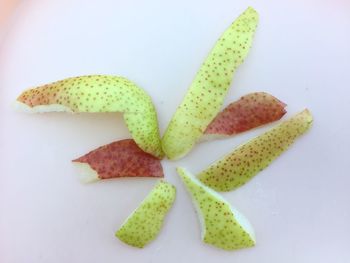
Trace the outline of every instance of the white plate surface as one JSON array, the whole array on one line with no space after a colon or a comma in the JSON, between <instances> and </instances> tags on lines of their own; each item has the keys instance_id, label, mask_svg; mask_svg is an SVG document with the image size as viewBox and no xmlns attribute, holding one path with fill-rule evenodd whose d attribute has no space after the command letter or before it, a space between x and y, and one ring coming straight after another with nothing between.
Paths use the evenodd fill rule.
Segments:
<instances>
[{"instance_id":1,"label":"white plate surface","mask_svg":"<svg viewBox=\"0 0 350 263\"><path fill-rule=\"evenodd\" d=\"M350 2L345 0L227 1L109 1L59 0L53 1L33 0L21 2L8 23L0 48L0 145L1 149L0 198L0 262L8 263L67 262L245 262L285 262L350 262L350 176L349 171L350 123ZM143 250L127 246L114 237L115 230L147 194L155 183L152 179L115 180L86 185L79 184L70 160L104 144L130 136L119 114L88 114L76 115L60 114L28 115L12 111L11 104L19 93L26 88L72 76L90 74L107 74L122 75L136 82L151 95L158 111L160 126L162 133L204 58L220 34L249 4L260 12L260 22L251 52L243 65L239 68L226 101L228 103L251 91L267 91L288 103L288 117L308 106L315 118L313 128L267 169L242 188L223 195L238 209L249 218L256 230L257 244L255 248L228 252L203 244L200 240L199 224L190 200L175 171L176 166L181 165L196 173L234 147L268 128L258 129L230 139L200 144L185 158L176 162L163 161L166 179L176 185L178 193L176 201L158 238Z\"/></svg>"}]
</instances>

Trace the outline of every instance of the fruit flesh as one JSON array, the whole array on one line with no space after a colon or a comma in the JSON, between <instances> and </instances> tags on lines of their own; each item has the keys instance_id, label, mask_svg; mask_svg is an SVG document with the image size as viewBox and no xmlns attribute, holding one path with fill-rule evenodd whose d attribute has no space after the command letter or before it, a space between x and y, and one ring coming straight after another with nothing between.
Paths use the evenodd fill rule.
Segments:
<instances>
[{"instance_id":1,"label":"fruit flesh","mask_svg":"<svg viewBox=\"0 0 350 263\"><path fill-rule=\"evenodd\" d=\"M102 75L91 75L89 76L73 77L30 89L25 91L18 97L16 102L21 109L31 112L63 111L76 113L81 112L123 112L126 124L133 138L140 148L149 153L159 158L163 157L157 119L157 115L151 99L146 92L130 81L122 77Z\"/></svg>"},{"instance_id":2,"label":"fruit flesh","mask_svg":"<svg viewBox=\"0 0 350 263\"><path fill-rule=\"evenodd\" d=\"M164 177L163 170L159 159L145 152L137 146L133 139L125 139L102 146L72 161L82 168L84 173L81 177L83 182L90 182L102 179L118 178L123 177Z\"/></svg>"},{"instance_id":3,"label":"fruit flesh","mask_svg":"<svg viewBox=\"0 0 350 263\"><path fill-rule=\"evenodd\" d=\"M176 111L169 124L163 137L162 142L163 150L169 159L179 159L188 153L202 135L208 125L219 112L231 83L232 77L236 69L243 61L247 55L251 45L258 19L258 15L256 11L250 7L236 19L226 31L221 36L202 65L185 96L182 102Z\"/></svg>"},{"instance_id":4,"label":"fruit flesh","mask_svg":"<svg viewBox=\"0 0 350 263\"><path fill-rule=\"evenodd\" d=\"M255 235L252 227L248 220L217 193L203 184L185 169L180 167L177 171L190 194L198 215L202 230L202 238L203 242L227 250L231 250L255 246Z\"/></svg>"},{"instance_id":5,"label":"fruit flesh","mask_svg":"<svg viewBox=\"0 0 350 263\"><path fill-rule=\"evenodd\" d=\"M237 188L244 184L265 168L275 159L286 150L287 150L294 140L306 132L311 126L313 118L310 112L306 109L291 118L281 123L268 131L233 150L233 151L217 161L201 172L197 176L200 181L206 185L218 191L229 191Z\"/></svg>"},{"instance_id":6,"label":"fruit flesh","mask_svg":"<svg viewBox=\"0 0 350 263\"><path fill-rule=\"evenodd\" d=\"M175 199L176 191L174 186L162 180L156 184L156 185L140 205L127 219L116 233L115 235L122 241L127 244L132 246L142 248L156 238L160 231L166 215L170 209Z\"/></svg>"},{"instance_id":7,"label":"fruit flesh","mask_svg":"<svg viewBox=\"0 0 350 263\"><path fill-rule=\"evenodd\" d=\"M260 126L279 120L286 112L285 108L286 104L269 94L264 92L256 92L245 95L238 100L230 104L222 111L214 119L208 126L205 131L204 136L207 135L230 136L241 133Z\"/></svg>"}]
</instances>

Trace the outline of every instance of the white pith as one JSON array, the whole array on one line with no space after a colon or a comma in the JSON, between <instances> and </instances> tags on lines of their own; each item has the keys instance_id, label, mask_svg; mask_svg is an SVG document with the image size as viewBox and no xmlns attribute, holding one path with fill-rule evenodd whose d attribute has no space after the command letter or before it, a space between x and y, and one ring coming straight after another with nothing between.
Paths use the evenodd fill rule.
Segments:
<instances>
[{"instance_id":1,"label":"white pith","mask_svg":"<svg viewBox=\"0 0 350 263\"><path fill-rule=\"evenodd\" d=\"M85 183L90 183L95 182L102 179L99 178L99 177L97 172L91 168L89 164L77 162L73 162L73 165L76 167L78 171L77 175L80 182Z\"/></svg>"},{"instance_id":2,"label":"white pith","mask_svg":"<svg viewBox=\"0 0 350 263\"><path fill-rule=\"evenodd\" d=\"M26 104L19 101L15 101L13 105L14 109L21 112L31 113L35 113L54 112L68 112L73 113L73 111L68 107L62 105L56 104L44 105L40 105L32 107L31 107Z\"/></svg>"},{"instance_id":3,"label":"white pith","mask_svg":"<svg viewBox=\"0 0 350 263\"><path fill-rule=\"evenodd\" d=\"M229 135L223 134L206 134L204 133L198 140L197 142L199 143L203 142L212 141L210 140L224 139L230 137Z\"/></svg>"},{"instance_id":4,"label":"white pith","mask_svg":"<svg viewBox=\"0 0 350 263\"><path fill-rule=\"evenodd\" d=\"M194 176L185 169L186 168L177 168L184 173L186 177L190 178L194 183L204 188L205 192L206 191L222 202L228 205L235 219L236 219L243 229L250 237L254 242L255 244L256 240L255 233L253 228L251 224L246 217L233 207L220 195L212 189L206 186L202 183ZM198 215L201 227L201 236L202 240L204 239L206 232L204 217L199 207L197 202L194 199L191 192L191 198L192 198L195 209Z\"/></svg>"}]
</instances>

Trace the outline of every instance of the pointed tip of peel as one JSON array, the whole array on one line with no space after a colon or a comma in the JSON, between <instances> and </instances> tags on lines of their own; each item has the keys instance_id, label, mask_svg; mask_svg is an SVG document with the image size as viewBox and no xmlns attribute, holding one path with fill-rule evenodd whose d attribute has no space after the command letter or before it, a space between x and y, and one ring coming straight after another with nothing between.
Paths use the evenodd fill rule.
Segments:
<instances>
[{"instance_id":1,"label":"pointed tip of peel","mask_svg":"<svg viewBox=\"0 0 350 263\"><path fill-rule=\"evenodd\" d=\"M244 11L247 12L248 12L255 15L257 19L258 17L259 19L259 14L256 9L251 6L247 6L249 7Z\"/></svg>"},{"instance_id":2,"label":"pointed tip of peel","mask_svg":"<svg viewBox=\"0 0 350 263\"><path fill-rule=\"evenodd\" d=\"M248 6L246 10L253 11L253 12L257 12L252 6Z\"/></svg>"},{"instance_id":3,"label":"pointed tip of peel","mask_svg":"<svg viewBox=\"0 0 350 263\"><path fill-rule=\"evenodd\" d=\"M311 111L307 108L306 108L301 112L303 112L308 115L310 116L311 119L313 117Z\"/></svg>"},{"instance_id":4,"label":"pointed tip of peel","mask_svg":"<svg viewBox=\"0 0 350 263\"><path fill-rule=\"evenodd\" d=\"M90 165L86 163L82 163L77 160L73 160L72 162L78 171L77 176L80 182L84 184L96 182L102 179L99 178L99 177L97 172L90 167Z\"/></svg>"},{"instance_id":5,"label":"pointed tip of peel","mask_svg":"<svg viewBox=\"0 0 350 263\"><path fill-rule=\"evenodd\" d=\"M302 115L306 118L305 119L308 123L309 124L311 125L313 122L313 116L311 112L308 108L305 108L304 110L300 112L300 115Z\"/></svg>"},{"instance_id":6,"label":"pointed tip of peel","mask_svg":"<svg viewBox=\"0 0 350 263\"><path fill-rule=\"evenodd\" d=\"M25 112L32 113L33 111L31 107L24 103L18 100L14 100L16 101L12 102L11 106L13 109L14 110L18 112Z\"/></svg>"},{"instance_id":7,"label":"pointed tip of peel","mask_svg":"<svg viewBox=\"0 0 350 263\"><path fill-rule=\"evenodd\" d=\"M176 170L178 174L179 174L181 178L184 178L184 174L189 173L189 172L186 168L182 167L178 166L180 167L176 167Z\"/></svg>"}]
</instances>

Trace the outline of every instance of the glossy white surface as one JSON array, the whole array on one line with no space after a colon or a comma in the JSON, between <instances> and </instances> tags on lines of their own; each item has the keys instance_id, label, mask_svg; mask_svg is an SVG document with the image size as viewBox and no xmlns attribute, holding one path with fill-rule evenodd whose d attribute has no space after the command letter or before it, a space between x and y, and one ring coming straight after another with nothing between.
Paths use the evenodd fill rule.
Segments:
<instances>
[{"instance_id":1,"label":"glossy white surface","mask_svg":"<svg viewBox=\"0 0 350 263\"><path fill-rule=\"evenodd\" d=\"M1 154L0 193L0 263L69 262L168 262L267 262L349 262L350 228L349 122L350 106L350 2L346 0L226 1L174 1L170 4L160 0L134 1L33 0L23 2L16 11L0 45L0 144ZM204 58L220 34L249 4L260 12L260 22L251 53L238 71L227 99L227 103L251 91L268 91L288 104L288 116L307 107L313 112L315 121L312 130L304 136L287 152L248 184L234 192L225 193L224 197L250 220L256 231L257 247L250 249L228 252L203 244L200 240L200 227L190 200L174 170L178 164L196 173L235 146L260 133L268 127L258 129L230 139L203 143L199 145L185 158L176 162L163 161L166 179L176 185L178 194L176 201L158 238L143 250L127 246L114 237L114 232L147 194L155 183L152 179L127 179L108 181L87 185L80 185L70 160L104 144L129 136L120 114L90 114L74 115L55 113L34 115L14 112L11 106L17 95L26 88L72 76L96 73L122 75L138 83L151 95L158 110L160 126L163 131Z\"/></svg>"}]
</instances>

